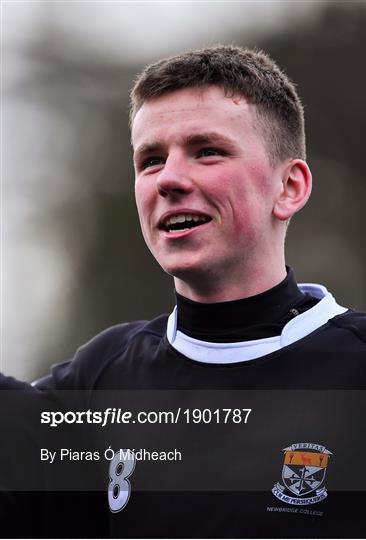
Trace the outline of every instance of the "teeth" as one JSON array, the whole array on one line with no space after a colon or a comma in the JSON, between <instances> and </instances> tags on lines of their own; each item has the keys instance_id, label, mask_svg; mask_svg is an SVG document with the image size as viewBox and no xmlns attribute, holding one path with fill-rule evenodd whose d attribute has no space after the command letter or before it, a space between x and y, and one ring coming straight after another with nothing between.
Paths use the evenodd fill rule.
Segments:
<instances>
[{"instance_id":1,"label":"teeth","mask_svg":"<svg viewBox=\"0 0 366 540\"><path fill-rule=\"evenodd\" d=\"M172 229L168 232L175 234L173 233L180 233L184 231L189 230L189 228L184 228L182 229L178 229L176 230Z\"/></svg>"},{"instance_id":2,"label":"teeth","mask_svg":"<svg viewBox=\"0 0 366 540\"><path fill-rule=\"evenodd\" d=\"M165 221L164 224L165 227L170 227L168 226L177 223L182 223L186 221L192 221L196 222L201 221L205 221L205 219L196 215L186 214L180 214L182 215L172 216Z\"/></svg>"}]
</instances>

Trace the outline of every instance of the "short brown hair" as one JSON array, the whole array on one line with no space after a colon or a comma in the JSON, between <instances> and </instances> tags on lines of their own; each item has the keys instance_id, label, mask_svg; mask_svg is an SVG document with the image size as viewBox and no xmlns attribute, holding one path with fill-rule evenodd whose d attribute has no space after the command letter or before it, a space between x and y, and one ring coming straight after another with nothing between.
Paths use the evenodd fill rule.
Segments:
<instances>
[{"instance_id":1,"label":"short brown hair","mask_svg":"<svg viewBox=\"0 0 366 540\"><path fill-rule=\"evenodd\" d=\"M227 95L242 95L256 107L258 126L264 138L270 158L274 163L289 158L306 158L304 122L303 108L294 85L286 75L269 56L262 51L242 48L237 46L223 46L219 45L185 53L161 60L146 67L137 78L130 94L131 102L130 116L131 122L143 103L152 99L180 89L195 87L221 86Z\"/></svg>"}]
</instances>

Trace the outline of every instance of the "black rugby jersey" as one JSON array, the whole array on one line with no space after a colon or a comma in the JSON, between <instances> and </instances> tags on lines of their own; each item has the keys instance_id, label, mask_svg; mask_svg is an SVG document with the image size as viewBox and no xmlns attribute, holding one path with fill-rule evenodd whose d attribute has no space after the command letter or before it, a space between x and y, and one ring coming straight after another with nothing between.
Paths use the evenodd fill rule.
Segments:
<instances>
[{"instance_id":1,"label":"black rugby jersey","mask_svg":"<svg viewBox=\"0 0 366 540\"><path fill-rule=\"evenodd\" d=\"M105 536L118 537L194 538L297 537L364 537L366 528L362 514L366 501L363 457L365 444L364 395L366 384L366 315L340 307L323 287L308 286L303 289L319 297L319 303L286 324L280 336L240 343L206 343L183 334L177 329L175 313L155 319L118 325L103 332L79 349L73 361L54 366L51 377L39 382L40 387L84 391L85 409L95 410L98 392L117 392L125 407L132 409L146 403L161 407L161 394L167 407L182 403L186 420L192 410L216 412L233 407L251 407L248 423L238 431L233 422L205 425L202 417L196 428L188 423L159 429L150 426L144 438L130 431L128 426L119 426L120 441L113 440L113 448L131 449L130 443L141 442L144 447L133 446L134 451L172 450L177 441L184 454L182 461L172 465L137 459L134 472L129 478L131 488L128 503L119 509L118 477L126 464L122 458L113 471L109 462L99 464L107 482L105 492L99 494L105 527ZM160 392L157 401L152 400L150 392ZM147 403L140 400L148 392ZM92 536L92 527L86 530Z\"/></svg>"}]
</instances>

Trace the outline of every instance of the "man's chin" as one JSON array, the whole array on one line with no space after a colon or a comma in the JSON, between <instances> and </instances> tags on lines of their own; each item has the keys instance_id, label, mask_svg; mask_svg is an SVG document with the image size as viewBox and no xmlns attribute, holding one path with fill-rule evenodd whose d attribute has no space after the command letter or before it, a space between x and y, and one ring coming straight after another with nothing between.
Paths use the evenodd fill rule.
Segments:
<instances>
[{"instance_id":1,"label":"man's chin","mask_svg":"<svg viewBox=\"0 0 366 540\"><path fill-rule=\"evenodd\" d=\"M170 263L163 264L158 261L161 266L165 272L175 278L179 279L183 281L189 281L195 278L203 277L208 270L207 266L201 262L195 261L197 262L181 261L174 263L176 264Z\"/></svg>"}]
</instances>

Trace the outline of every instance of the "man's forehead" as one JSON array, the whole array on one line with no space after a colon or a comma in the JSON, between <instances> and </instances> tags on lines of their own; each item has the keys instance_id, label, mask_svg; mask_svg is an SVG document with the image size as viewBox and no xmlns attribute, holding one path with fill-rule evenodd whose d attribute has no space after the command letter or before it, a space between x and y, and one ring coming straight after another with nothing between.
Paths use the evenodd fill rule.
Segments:
<instances>
[{"instance_id":1,"label":"man's forehead","mask_svg":"<svg viewBox=\"0 0 366 540\"><path fill-rule=\"evenodd\" d=\"M169 122L168 127L175 123L181 130L183 122L191 132L187 137L206 136L209 130L211 139L218 137L212 130L215 121L219 120L221 115L223 120L236 120L238 115L252 107L243 96L227 96L220 87L212 86L204 88L191 88L174 91L146 101L137 112L132 122L131 139L134 147L140 146L141 139L147 144L153 144L155 139L154 132L159 133L163 124ZM209 123L212 117L212 126L201 126L203 120ZM150 137L152 141L145 141Z\"/></svg>"},{"instance_id":2,"label":"man's forehead","mask_svg":"<svg viewBox=\"0 0 366 540\"><path fill-rule=\"evenodd\" d=\"M244 95L231 93L226 92L222 87L214 85L209 86L184 88L170 91L161 95L152 97L145 100L135 114L135 118L140 114L146 110L155 110L162 114L172 111L184 109L189 110L200 108L208 107L218 100L229 103L233 103L237 105L244 104L249 104L249 100Z\"/></svg>"}]
</instances>

